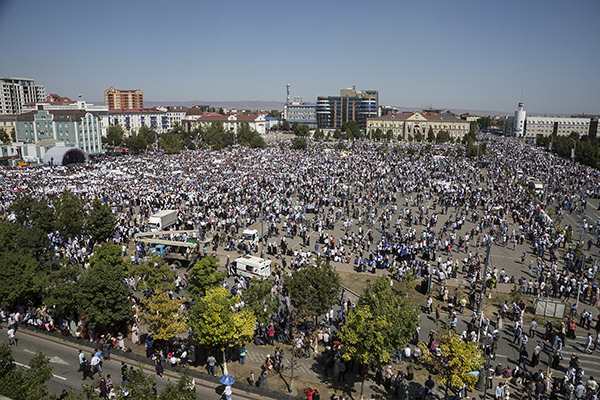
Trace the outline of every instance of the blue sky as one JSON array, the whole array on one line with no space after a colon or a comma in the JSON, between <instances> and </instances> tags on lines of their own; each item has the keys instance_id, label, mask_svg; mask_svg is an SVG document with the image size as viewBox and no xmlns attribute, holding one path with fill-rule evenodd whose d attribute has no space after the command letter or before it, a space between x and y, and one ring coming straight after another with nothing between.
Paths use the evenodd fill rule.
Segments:
<instances>
[{"instance_id":1,"label":"blue sky","mask_svg":"<svg viewBox=\"0 0 600 400\"><path fill-rule=\"evenodd\" d=\"M74 97L81 92L88 101L102 100L104 90L111 86L121 89L142 89L146 100L161 101L224 101L247 100L285 101L285 83L291 83L291 95L314 101L318 95L337 95L342 87L379 90L380 103L396 106L508 111L515 110L523 92L526 111L547 114L600 113L600 53L597 49L600 38L600 0L566 2L549 0L515 1L448 0L397 1L255 1L126 1L0 0L0 75L8 77L26 77L46 86L48 92Z\"/></svg>"}]
</instances>

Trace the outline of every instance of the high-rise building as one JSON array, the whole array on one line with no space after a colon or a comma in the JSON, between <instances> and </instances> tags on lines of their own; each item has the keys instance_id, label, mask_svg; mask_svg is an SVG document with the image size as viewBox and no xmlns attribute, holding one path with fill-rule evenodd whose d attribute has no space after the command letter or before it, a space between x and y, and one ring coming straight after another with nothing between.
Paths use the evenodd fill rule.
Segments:
<instances>
[{"instance_id":1,"label":"high-rise building","mask_svg":"<svg viewBox=\"0 0 600 400\"><path fill-rule=\"evenodd\" d=\"M21 78L0 78L0 115L16 115L21 113L24 104L31 102L35 102L44 101L46 98L46 89L44 85L36 85L33 79Z\"/></svg>"},{"instance_id":2,"label":"high-rise building","mask_svg":"<svg viewBox=\"0 0 600 400\"><path fill-rule=\"evenodd\" d=\"M378 116L378 91L373 90L359 91L354 87L349 89L342 89L339 96L319 96L317 99L316 114L317 112L317 124L320 129L332 129L341 128L343 124L351 120L355 121L360 129L366 129L368 118L374 118Z\"/></svg>"},{"instance_id":3,"label":"high-rise building","mask_svg":"<svg viewBox=\"0 0 600 400\"><path fill-rule=\"evenodd\" d=\"M143 93L140 89L134 90L119 90L111 87L104 92L104 104L109 107L109 110L137 109L144 108L143 97Z\"/></svg>"},{"instance_id":4,"label":"high-rise building","mask_svg":"<svg viewBox=\"0 0 600 400\"><path fill-rule=\"evenodd\" d=\"M525 127L526 113L524 110L524 104L519 102L518 108L514 115L514 120L513 135L517 137L523 137L525 133Z\"/></svg>"},{"instance_id":5,"label":"high-rise building","mask_svg":"<svg viewBox=\"0 0 600 400\"><path fill-rule=\"evenodd\" d=\"M316 108L316 103L304 102L300 99L294 99L294 101L289 102L284 105L284 114L283 118L291 125L295 122L301 124L305 124L312 130L317 129Z\"/></svg>"}]
</instances>

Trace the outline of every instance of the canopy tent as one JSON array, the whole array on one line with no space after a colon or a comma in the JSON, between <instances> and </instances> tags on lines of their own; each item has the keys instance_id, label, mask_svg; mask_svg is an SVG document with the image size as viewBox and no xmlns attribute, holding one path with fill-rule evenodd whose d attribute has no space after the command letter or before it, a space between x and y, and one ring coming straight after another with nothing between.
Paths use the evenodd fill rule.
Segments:
<instances>
[{"instance_id":1,"label":"canopy tent","mask_svg":"<svg viewBox=\"0 0 600 400\"><path fill-rule=\"evenodd\" d=\"M88 161L88 156L82 149L75 147L57 146L48 150L45 154L43 161L44 165L66 165L78 163L84 163Z\"/></svg>"}]
</instances>

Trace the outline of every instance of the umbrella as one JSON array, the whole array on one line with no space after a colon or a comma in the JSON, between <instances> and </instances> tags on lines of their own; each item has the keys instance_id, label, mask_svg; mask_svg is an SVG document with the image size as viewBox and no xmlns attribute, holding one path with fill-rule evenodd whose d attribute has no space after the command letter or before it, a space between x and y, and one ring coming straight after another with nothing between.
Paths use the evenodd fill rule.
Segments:
<instances>
[{"instance_id":1,"label":"umbrella","mask_svg":"<svg viewBox=\"0 0 600 400\"><path fill-rule=\"evenodd\" d=\"M220 382L225 385L228 386L229 386L233 385L235 381L233 377L229 375L225 375L220 378Z\"/></svg>"}]
</instances>

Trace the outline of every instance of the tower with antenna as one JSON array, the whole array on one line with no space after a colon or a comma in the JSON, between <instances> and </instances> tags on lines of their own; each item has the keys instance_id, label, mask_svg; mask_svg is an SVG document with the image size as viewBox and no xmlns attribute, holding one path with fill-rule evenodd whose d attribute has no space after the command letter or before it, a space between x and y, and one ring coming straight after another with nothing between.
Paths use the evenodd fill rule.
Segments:
<instances>
[{"instance_id":1,"label":"tower with antenna","mask_svg":"<svg viewBox=\"0 0 600 400\"><path fill-rule=\"evenodd\" d=\"M524 105L522 101L522 96L521 98L521 102L519 102L517 111L515 111L514 116L513 136L518 137L524 137L525 134L524 129L525 128L526 112L524 109Z\"/></svg>"},{"instance_id":2,"label":"tower with antenna","mask_svg":"<svg viewBox=\"0 0 600 400\"><path fill-rule=\"evenodd\" d=\"M286 95L286 104L289 104L290 92L290 86L289 81L286 85L287 94Z\"/></svg>"}]
</instances>

